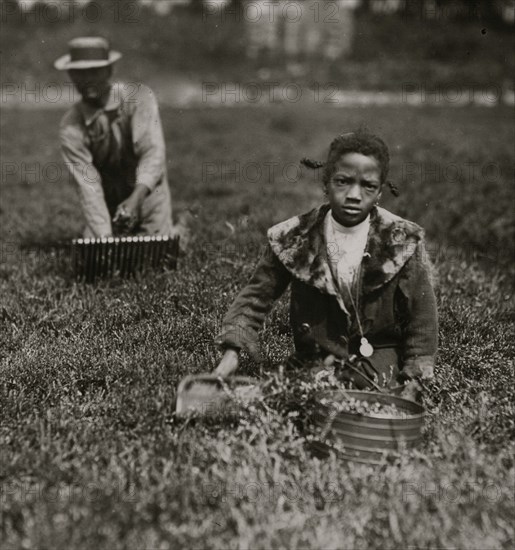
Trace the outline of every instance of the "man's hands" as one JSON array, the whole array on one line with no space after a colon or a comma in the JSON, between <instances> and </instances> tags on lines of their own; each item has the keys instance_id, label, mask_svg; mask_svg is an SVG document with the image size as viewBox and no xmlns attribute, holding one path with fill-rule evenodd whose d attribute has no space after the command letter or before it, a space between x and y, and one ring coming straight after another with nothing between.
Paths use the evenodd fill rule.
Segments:
<instances>
[{"instance_id":1,"label":"man's hands","mask_svg":"<svg viewBox=\"0 0 515 550\"><path fill-rule=\"evenodd\" d=\"M217 367L214 371L214 375L215 374L222 377L226 377L230 375L237 370L239 361L238 356L238 352L236 349L228 348L225 352L220 362Z\"/></svg>"},{"instance_id":2,"label":"man's hands","mask_svg":"<svg viewBox=\"0 0 515 550\"><path fill-rule=\"evenodd\" d=\"M140 208L143 201L150 191L145 185L137 184L130 196L118 205L115 215L113 219L113 224L120 233L128 234L134 229L138 221Z\"/></svg>"}]
</instances>

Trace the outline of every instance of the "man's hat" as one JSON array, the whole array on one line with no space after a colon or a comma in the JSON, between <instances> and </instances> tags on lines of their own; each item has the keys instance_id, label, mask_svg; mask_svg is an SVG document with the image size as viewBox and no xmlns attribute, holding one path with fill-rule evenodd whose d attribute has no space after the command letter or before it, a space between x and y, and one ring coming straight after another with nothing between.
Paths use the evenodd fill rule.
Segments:
<instances>
[{"instance_id":1,"label":"man's hat","mask_svg":"<svg viewBox=\"0 0 515 550\"><path fill-rule=\"evenodd\" d=\"M68 45L70 53L63 56L55 61L54 66L57 70L85 69L108 66L120 59L123 55L116 51L110 51L108 41L101 37L79 37L70 41Z\"/></svg>"}]
</instances>

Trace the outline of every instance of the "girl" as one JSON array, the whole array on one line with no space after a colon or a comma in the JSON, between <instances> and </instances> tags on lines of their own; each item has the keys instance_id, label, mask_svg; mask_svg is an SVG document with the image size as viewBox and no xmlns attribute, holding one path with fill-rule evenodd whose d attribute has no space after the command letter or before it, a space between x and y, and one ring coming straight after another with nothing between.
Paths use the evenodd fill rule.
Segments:
<instances>
[{"instance_id":1,"label":"girl","mask_svg":"<svg viewBox=\"0 0 515 550\"><path fill-rule=\"evenodd\" d=\"M370 379L389 388L405 382L404 397L414 398L419 387L417 380L431 378L437 346L437 312L428 259L425 252L423 230L416 224L401 218L378 206L389 169L389 152L384 142L375 135L362 131L338 136L331 144L322 176L327 202L307 213L282 222L268 230L268 246L249 282L238 295L224 319L221 333L215 341L226 351L214 373L228 376L238 368L238 350L245 349L255 358L259 357L257 334L273 304L291 283L290 321L296 349L295 358L306 364L341 364L356 355L357 375L347 377L360 389L367 387ZM315 168L323 164L305 160L303 164ZM389 184L395 194L395 187Z\"/></svg>"}]
</instances>

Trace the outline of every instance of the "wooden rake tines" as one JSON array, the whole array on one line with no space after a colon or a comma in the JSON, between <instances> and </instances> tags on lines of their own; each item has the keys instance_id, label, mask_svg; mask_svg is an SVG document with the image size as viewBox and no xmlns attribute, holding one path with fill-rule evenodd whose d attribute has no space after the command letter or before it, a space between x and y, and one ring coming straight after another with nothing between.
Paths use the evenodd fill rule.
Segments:
<instances>
[{"instance_id":1,"label":"wooden rake tines","mask_svg":"<svg viewBox=\"0 0 515 550\"><path fill-rule=\"evenodd\" d=\"M115 237L96 239L77 239L72 242L72 265L76 279L94 283L97 279L102 279L115 277L128 278L147 270L172 269L176 267L179 248L179 237L172 237L164 235L156 236L137 236Z\"/></svg>"}]
</instances>

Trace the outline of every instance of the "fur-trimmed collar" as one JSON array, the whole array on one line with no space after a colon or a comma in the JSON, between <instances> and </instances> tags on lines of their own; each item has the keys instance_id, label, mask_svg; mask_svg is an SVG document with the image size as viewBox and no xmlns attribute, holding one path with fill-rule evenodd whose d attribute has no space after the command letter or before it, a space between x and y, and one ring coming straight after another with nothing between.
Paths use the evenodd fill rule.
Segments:
<instances>
[{"instance_id":1,"label":"fur-trimmed collar","mask_svg":"<svg viewBox=\"0 0 515 550\"><path fill-rule=\"evenodd\" d=\"M324 204L307 213L294 217L276 225L268 230L268 239L273 251L280 261L296 278L329 294L338 296L328 261L324 236L324 219L330 208L329 204ZM380 288L394 277L414 253L418 243L423 237L423 231L420 226L395 215L380 207L375 207L371 212L371 220L367 243L362 265L361 292L366 294Z\"/></svg>"}]
</instances>

